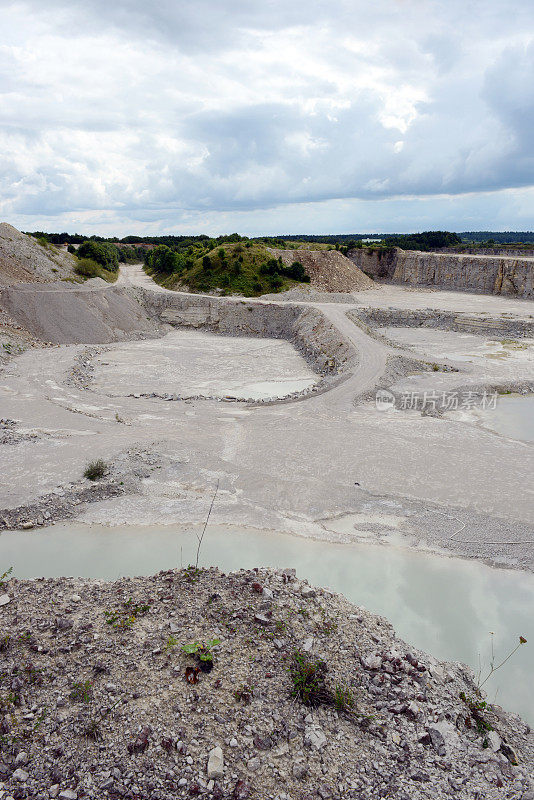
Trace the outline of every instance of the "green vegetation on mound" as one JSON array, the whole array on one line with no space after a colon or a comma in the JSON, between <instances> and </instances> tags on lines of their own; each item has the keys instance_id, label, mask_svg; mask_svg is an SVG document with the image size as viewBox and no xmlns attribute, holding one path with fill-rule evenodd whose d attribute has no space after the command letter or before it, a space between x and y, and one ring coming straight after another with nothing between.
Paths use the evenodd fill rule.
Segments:
<instances>
[{"instance_id":1,"label":"green vegetation on mound","mask_svg":"<svg viewBox=\"0 0 534 800\"><path fill-rule=\"evenodd\" d=\"M75 273L86 280L92 278L99 277L107 282L112 283L116 281L118 277L118 271L112 271L105 268L92 259L88 258L80 258L75 265L74 268Z\"/></svg>"},{"instance_id":2,"label":"green vegetation on mound","mask_svg":"<svg viewBox=\"0 0 534 800\"><path fill-rule=\"evenodd\" d=\"M214 292L251 297L267 293L283 291L300 282L309 282L309 277L300 263L295 261L290 267L285 266L280 258L276 259L263 243L241 242L226 242L211 249L200 243L188 247L186 251L178 252L165 246L158 246L147 254L145 269L159 284L171 289L187 289L191 291L205 293Z\"/></svg>"},{"instance_id":3,"label":"green vegetation on mound","mask_svg":"<svg viewBox=\"0 0 534 800\"><path fill-rule=\"evenodd\" d=\"M112 244L104 242L86 241L76 250L77 263L74 268L76 273L86 279L99 277L108 282L116 282L118 275L119 261L117 249Z\"/></svg>"}]
</instances>

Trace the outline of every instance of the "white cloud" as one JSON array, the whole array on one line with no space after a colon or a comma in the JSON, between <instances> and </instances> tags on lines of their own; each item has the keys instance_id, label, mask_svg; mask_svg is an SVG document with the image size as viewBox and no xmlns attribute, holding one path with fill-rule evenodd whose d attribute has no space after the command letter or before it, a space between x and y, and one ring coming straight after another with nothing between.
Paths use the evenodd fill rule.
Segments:
<instances>
[{"instance_id":1,"label":"white cloud","mask_svg":"<svg viewBox=\"0 0 534 800\"><path fill-rule=\"evenodd\" d=\"M234 220L270 228L274 220L294 220L301 230L330 230L338 225L337 201L365 213L366 226L346 218L346 230L381 228L376 198L386 201L399 223L408 228L446 227L441 217L428 218L413 196L432 198L435 213L445 214L441 196L459 197L463 209L471 205L474 217L493 206L486 198L509 198L509 191L533 185L534 64L533 7L527 0L516 1L513 16L504 0L463 2L452 0L355 0L254 4L244 0L161 1L156 8L138 0L68 2L15 2L1 2L4 32L0 55L0 214L5 220L26 220L25 228L62 226L108 225L140 231L154 225L172 230L183 224L216 226ZM311 222L318 207L331 214ZM308 212L310 224L299 223Z\"/></svg>"}]
</instances>

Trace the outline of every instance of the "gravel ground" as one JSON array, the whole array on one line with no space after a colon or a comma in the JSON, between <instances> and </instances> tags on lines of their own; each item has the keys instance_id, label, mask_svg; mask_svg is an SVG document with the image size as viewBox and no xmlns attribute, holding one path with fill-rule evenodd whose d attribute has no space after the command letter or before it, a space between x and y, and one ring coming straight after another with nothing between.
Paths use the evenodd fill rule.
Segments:
<instances>
[{"instance_id":1,"label":"gravel ground","mask_svg":"<svg viewBox=\"0 0 534 800\"><path fill-rule=\"evenodd\" d=\"M485 706L468 669L460 664L442 663L400 641L387 621L347 602L344 598L297 580L293 570L258 570L233 573L190 569L113 582L68 579L4 582L0 599L2 633L0 799L109 798L164 800L189 797L295 800L392 797L402 800L425 798L503 798L533 800L534 737L525 722L495 706ZM183 651L184 644L210 643L207 663Z\"/></svg>"}]
</instances>

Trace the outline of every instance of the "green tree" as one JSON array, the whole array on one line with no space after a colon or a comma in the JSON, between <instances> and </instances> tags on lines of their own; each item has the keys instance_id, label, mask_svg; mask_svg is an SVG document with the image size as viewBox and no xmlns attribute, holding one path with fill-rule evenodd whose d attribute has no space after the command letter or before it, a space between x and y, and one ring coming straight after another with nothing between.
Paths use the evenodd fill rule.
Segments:
<instances>
[{"instance_id":1,"label":"green tree","mask_svg":"<svg viewBox=\"0 0 534 800\"><path fill-rule=\"evenodd\" d=\"M105 269L111 271L117 271L119 264L118 250L114 245L108 242L88 241L82 243L76 252L79 259L91 259Z\"/></svg>"}]
</instances>

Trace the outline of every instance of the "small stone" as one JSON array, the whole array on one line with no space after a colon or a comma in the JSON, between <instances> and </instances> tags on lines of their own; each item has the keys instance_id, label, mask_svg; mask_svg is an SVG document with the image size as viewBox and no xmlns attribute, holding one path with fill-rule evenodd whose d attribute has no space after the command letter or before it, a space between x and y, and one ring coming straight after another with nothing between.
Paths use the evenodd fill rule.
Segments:
<instances>
[{"instance_id":1,"label":"small stone","mask_svg":"<svg viewBox=\"0 0 534 800\"><path fill-rule=\"evenodd\" d=\"M34 527L34 523L32 522L26 522L21 524L21 529L25 530L29 530L33 528Z\"/></svg>"},{"instance_id":2,"label":"small stone","mask_svg":"<svg viewBox=\"0 0 534 800\"><path fill-rule=\"evenodd\" d=\"M327 741L326 737L324 733L320 728L314 727L306 727L304 739L306 744L313 748L317 750L322 749L326 745Z\"/></svg>"},{"instance_id":3,"label":"small stone","mask_svg":"<svg viewBox=\"0 0 534 800\"><path fill-rule=\"evenodd\" d=\"M236 738L234 737L230 739L229 746L233 748L237 747L238 746L238 742Z\"/></svg>"},{"instance_id":4,"label":"small stone","mask_svg":"<svg viewBox=\"0 0 534 800\"><path fill-rule=\"evenodd\" d=\"M447 753L444 736L441 731L434 727L430 727L428 730L429 737L433 747L435 749L439 756L444 757L448 754Z\"/></svg>"},{"instance_id":5,"label":"small stone","mask_svg":"<svg viewBox=\"0 0 534 800\"><path fill-rule=\"evenodd\" d=\"M12 777L13 779L18 781L23 782L27 781L29 775L27 772L20 768L18 768L13 772Z\"/></svg>"},{"instance_id":6,"label":"small stone","mask_svg":"<svg viewBox=\"0 0 534 800\"><path fill-rule=\"evenodd\" d=\"M7 605L11 600L11 599L8 594L4 594L0 595L0 607L3 606Z\"/></svg>"},{"instance_id":7,"label":"small stone","mask_svg":"<svg viewBox=\"0 0 534 800\"><path fill-rule=\"evenodd\" d=\"M315 597L317 593L316 590L311 587L304 585L301 590L301 594L303 598L310 598Z\"/></svg>"},{"instance_id":8,"label":"small stone","mask_svg":"<svg viewBox=\"0 0 534 800\"><path fill-rule=\"evenodd\" d=\"M314 638L315 637L311 636L304 640L304 641L302 645L302 650L306 652L310 652L312 649L314 641Z\"/></svg>"},{"instance_id":9,"label":"small stone","mask_svg":"<svg viewBox=\"0 0 534 800\"><path fill-rule=\"evenodd\" d=\"M502 742L501 738L497 732L491 729L486 736L487 741L490 748L494 753L498 752L501 747Z\"/></svg>"},{"instance_id":10,"label":"small stone","mask_svg":"<svg viewBox=\"0 0 534 800\"><path fill-rule=\"evenodd\" d=\"M209 753L207 768L207 775L209 779L222 777L224 772L224 765L223 752L221 746L215 746Z\"/></svg>"},{"instance_id":11,"label":"small stone","mask_svg":"<svg viewBox=\"0 0 534 800\"><path fill-rule=\"evenodd\" d=\"M59 784L54 784L54 785L50 787L48 791L49 795L49 797L53 799L58 797L59 792L60 788Z\"/></svg>"},{"instance_id":12,"label":"small stone","mask_svg":"<svg viewBox=\"0 0 534 800\"><path fill-rule=\"evenodd\" d=\"M26 752L22 751L16 756L15 761L15 765L18 766L22 766L27 764L29 759L28 760L28 755Z\"/></svg>"},{"instance_id":13,"label":"small stone","mask_svg":"<svg viewBox=\"0 0 534 800\"><path fill-rule=\"evenodd\" d=\"M421 709L415 701L411 701L407 706L406 711L407 714L415 719L421 714Z\"/></svg>"},{"instance_id":14,"label":"small stone","mask_svg":"<svg viewBox=\"0 0 534 800\"><path fill-rule=\"evenodd\" d=\"M238 780L234 788L232 795L232 800L248 800L251 796L251 791L249 786L242 780Z\"/></svg>"},{"instance_id":15,"label":"small stone","mask_svg":"<svg viewBox=\"0 0 534 800\"><path fill-rule=\"evenodd\" d=\"M501 752L505 755L512 765L517 766L519 762L518 757L516 753L512 747L505 743L501 743L501 747L500 748Z\"/></svg>"},{"instance_id":16,"label":"small stone","mask_svg":"<svg viewBox=\"0 0 534 800\"><path fill-rule=\"evenodd\" d=\"M372 655L366 656L361 659L363 667L368 670L379 670L382 665L382 660L380 656L376 654Z\"/></svg>"},{"instance_id":17,"label":"small stone","mask_svg":"<svg viewBox=\"0 0 534 800\"><path fill-rule=\"evenodd\" d=\"M271 601L275 598L274 597L273 591L267 588L263 588L262 595L263 598L267 600Z\"/></svg>"},{"instance_id":18,"label":"small stone","mask_svg":"<svg viewBox=\"0 0 534 800\"><path fill-rule=\"evenodd\" d=\"M254 621L259 624L266 626L271 624L271 620L265 615L258 613L254 615Z\"/></svg>"},{"instance_id":19,"label":"small stone","mask_svg":"<svg viewBox=\"0 0 534 800\"><path fill-rule=\"evenodd\" d=\"M300 763L301 764L294 764L292 768L292 773L295 778L299 780L303 779L307 776L308 772L307 768L304 764Z\"/></svg>"},{"instance_id":20,"label":"small stone","mask_svg":"<svg viewBox=\"0 0 534 800\"><path fill-rule=\"evenodd\" d=\"M59 797L63 800L77 800L78 795L76 794L78 793L71 789L67 789L61 792L60 791Z\"/></svg>"},{"instance_id":21,"label":"small stone","mask_svg":"<svg viewBox=\"0 0 534 800\"><path fill-rule=\"evenodd\" d=\"M71 601L77 603L81 601L81 596L77 594L73 594L71 597Z\"/></svg>"},{"instance_id":22,"label":"small stone","mask_svg":"<svg viewBox=\"0 0 534 800\"><path fill-rule=\"evenodd\" d=\"M251 772L255 772L256 771L260 768L261 764L260 759L257 757L253 757L247 761L247 767Z\"/></svg>"}]
</instances>

